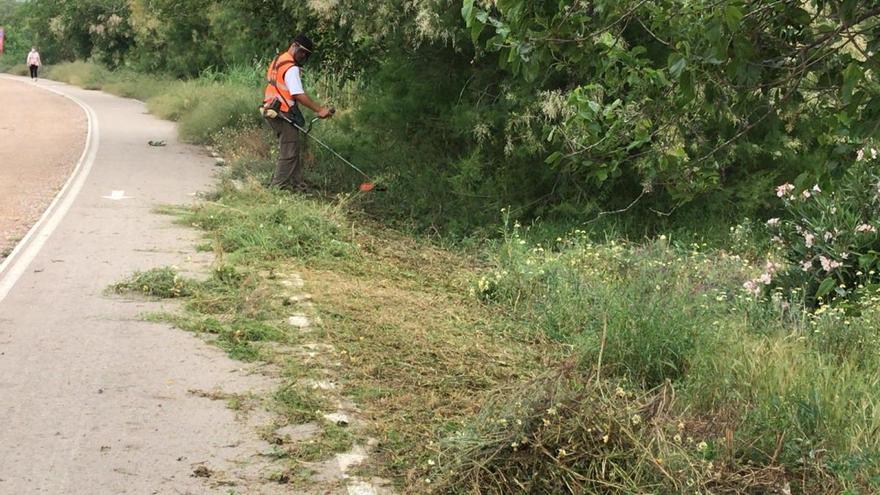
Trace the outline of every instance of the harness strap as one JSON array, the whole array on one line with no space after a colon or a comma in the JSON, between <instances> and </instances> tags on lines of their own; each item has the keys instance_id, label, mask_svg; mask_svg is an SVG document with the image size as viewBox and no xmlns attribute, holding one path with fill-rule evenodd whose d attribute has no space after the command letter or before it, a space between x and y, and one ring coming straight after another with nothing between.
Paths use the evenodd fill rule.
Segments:
<instances>
[{"instance_id":1,"label":"harness strap","mask_svg":"<svg viewBox=\"0 0 880 495\"><path fill-rule=\"evenodd\" d=\"M272 64L272 69L268 75L267 80L268 84L272 85L279 93L278 97L285 101L290 107L294 107L296 104L296 100L289 101L281 94L282 90L290 92L289 90L284 82L279 83L277 75L280 68L283 68L288 65L292 66L296 64L292 61L287 60L285 61L280 61L281 54L278 54L273 60Z\"/></svg>"}]
</instances>

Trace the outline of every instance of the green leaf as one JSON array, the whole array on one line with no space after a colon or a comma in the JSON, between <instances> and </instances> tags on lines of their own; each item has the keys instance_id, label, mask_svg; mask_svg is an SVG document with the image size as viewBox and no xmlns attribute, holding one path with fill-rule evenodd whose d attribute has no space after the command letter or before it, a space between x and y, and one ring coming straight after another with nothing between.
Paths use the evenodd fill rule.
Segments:
<instances>
[{"instance_id":1,"label":"green leaf","mask_svg":"<svg viewBox=\"0 0 880 495\"><path fill-rule=\"evenodd\" d=\"M668 65L669 71L671 76L676 79L680 76L687 64L687 60L679 53L671 53L668 59Z\"/></svg>"},{"instance_id":2,"label":"green leaf","mask_svg":"<svg viewBox=\"0 0 880 495\"><path fill-rule=\"evenodd\" d=\"M827 277L820 284L816 293L816 297L819 298L826 296L835 286L835 281L832 277Z\"/></svg>"},{"instance_id":3,"label":"green leaf","mask_svg":"<svg viewBox=\"0 0 880 495\"><path fill-rule=\"evenodd\" d=\"M810 13L802 8L797 7L792 9L789 14L791 19L794 24L801 26L805 26L810 23L812 17Z\"/></svg>"},{"instance_id":4,"label":"green leaf","mask_svg":"<svg viewBox=\"0 0 880 495\"><path fill-rule=\"evenodd\" d=\"M560 151L556 151L549 156L545 159L545 164L554 164L560 161L563 156L563 155Z\"/></svg>"},{"instance_id":5,"label":"green leaf","mask_svg":"<svg viewBox=\"0 0 880 495\"><path fill-rule=\"evenodd\" d=\"M517 20L522 16L524 8L524 0L500 0L496 2L496 7L510 19Z\"/></svg>"},{"instance_id":6,"label":"green leaf","mask_svg":"<svg viewBox=\"0 0 880 495\"><path fill-rule=\"evenodd\" d=\"M841 87L841 97L843 101L848 103L852 98L853 92L856 86L863 76L862 68L857 63L853 62L843 71L843 83Z\"/></svg>"},{"instance_id":7,"label":"green leaf","mask_svg":"<svg viewBox=\"0 0 880 495\"><path fill-rule=\"evenodd\" d=\"M723 15L724 21L730 31L735 31L739 26L743 18L743 14L741 10L735 6L726 6L724 9L724 13Z\"/></svg>"},{"instance_id":8,"label":"green leaf","mask_svg":"<svg viewBox=\"0 0 880 495\"><path fill-rule=\"evenodd\" d=\"M526 81L533 82L537 80L540 75L542 71L541 65L533 61L531 62L524 61L522 67L523 75Z\"/></svg>"},{"instance_id":9,"label":"green leaf","mask_svg":"<svg viewBox=\"0 0 880 495\"><path fill-rule=\"evenodd\" d=\"M466 22L466 27L472 27L473 22L475 18L474 5L474 0L464 0L461 12L463 17Z\"/></svg>"},{"instance_id":10,"label":"green leaf","mask_svg":"<svg viewBox=\"0 0 880 495\"><path fill-rule=\"evenodd\" d=\"M471 38L474 45L478 45L479 38L486 26L484 23L478 22L474 22L470 27L471 33Z\"/></svg>"}]
</instances>

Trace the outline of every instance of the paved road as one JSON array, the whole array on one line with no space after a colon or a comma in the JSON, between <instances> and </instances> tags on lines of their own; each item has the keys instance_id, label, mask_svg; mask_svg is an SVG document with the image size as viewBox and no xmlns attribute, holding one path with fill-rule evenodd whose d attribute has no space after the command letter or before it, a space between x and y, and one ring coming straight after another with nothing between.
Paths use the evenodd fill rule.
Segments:
<instances>
[{"instance_id":1,"label":"paved road","mask_svg":"<svg viewBox=\"0 0 880 495\"><path fill-rule=\"evenodd\" d=\"M199 269L210 261L190 253L197 233L172 225L171 219L150 212L158 204L190 202L194 192L207 189L212 178L213 161L199 150L176 142L174 125L147 115L143 103L45 81L42 85L79 99L92 114L89 149L75 175L38 229L0 268L0 494L125 494L229 493L231 487L213 486L191 474L198 464L239 476L255 476L257 450L264 448L249 428L239 424L224 402L197 397L188 391L223 389L231 393L267 386L266 379L248 373L238 364L193 336L167 326L142 322L137 316L157 305L103 295L105 288L135 270L170 264ZM168 140L167 148L149 148L148 140ZM237 493L263 493L263 489L238 487Z\"/></svg>"},{"instance_id":2,"label":"paved road","mask_svg":"<svg viewBox=\"0 0 880 495\"><path fill-rule=\"evenodd\" d=\"M76 104L60 96L45 91L35 86L0 79L0 262L15 244L37 220L66 180L83 147L86 126L85 115Z\"/></svg>"}]
</instances>

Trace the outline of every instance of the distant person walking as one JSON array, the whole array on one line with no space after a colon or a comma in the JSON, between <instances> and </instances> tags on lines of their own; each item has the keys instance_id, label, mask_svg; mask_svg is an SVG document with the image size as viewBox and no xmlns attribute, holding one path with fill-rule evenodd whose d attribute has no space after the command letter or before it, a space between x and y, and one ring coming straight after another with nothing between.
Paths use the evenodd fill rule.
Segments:
<instances>
[{"instance_id":1,"label":"distant person walking","mask_svg":"<svg viewBox=\"0 0 880 495\"><path fill-rule=\"evenodd\" d=\"M35 47L32 47L27 57L27 64L29 67L30 72L30 76L32 80L36 81L38 77L38 71L41 65L41 60L39 52L37 51Z\"/></svg>"}]
</instances>

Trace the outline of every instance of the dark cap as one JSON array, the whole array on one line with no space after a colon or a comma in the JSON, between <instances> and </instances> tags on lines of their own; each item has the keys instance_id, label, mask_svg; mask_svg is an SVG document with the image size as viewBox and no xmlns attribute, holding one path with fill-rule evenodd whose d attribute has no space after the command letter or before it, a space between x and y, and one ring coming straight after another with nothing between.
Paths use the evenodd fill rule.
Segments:
<instances>
[{"instance_id":1,"label":"dark cap","mask_svg":"<svg viewBox=\"0 0 880 495\"><path fill-rule=\"evenodd\" d=\"M295 43L304 48L310 52L314 51L314 45L311 39L309 39L304 33L300 33L293 39L292 43Z\"/></svg>"}]
</instances>

